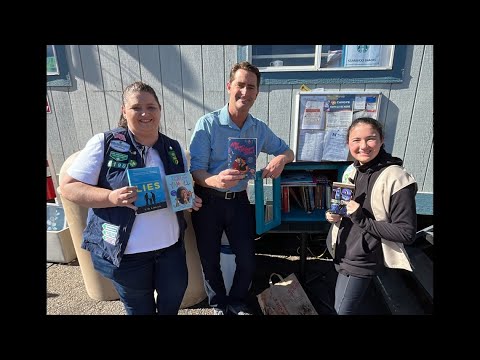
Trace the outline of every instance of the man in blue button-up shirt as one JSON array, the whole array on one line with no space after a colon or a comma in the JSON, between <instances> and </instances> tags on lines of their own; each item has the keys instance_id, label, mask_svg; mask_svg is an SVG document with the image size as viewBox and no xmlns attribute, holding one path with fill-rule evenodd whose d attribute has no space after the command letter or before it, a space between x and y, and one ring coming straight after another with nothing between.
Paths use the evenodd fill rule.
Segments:
<instances>
[{"instance_id":1,"label":"man in blue button-up shirt","mask_svg":"<svg viewBox=\"0 0 480 360\"><path fill-rule=\"evenodd\" d=\"M293 152L284 141L274 134L265 123L248 113L259 93L260 75L258 68L247 62L236 63L232 68L227 86L230 101L223 108L203 116L197 122L190 144L191 162L190 170L196 183L195 190L203 200L202 211L192 213L192 220L203 270L209 303L214 309L214 314L223 315L229 312L240 315L248 314L246 300L255 269L255 219L252 207L245 192L249 181L241 171L227 168L228 138L257 138L257 153L264 152L275 156L263 170L262 177L277 178L281 173L285 165L294 159ZM222 234L224 230L235 257L236 269L231 288L227 296L220 266L220 251Z\"/></svg>"}]
</instances>

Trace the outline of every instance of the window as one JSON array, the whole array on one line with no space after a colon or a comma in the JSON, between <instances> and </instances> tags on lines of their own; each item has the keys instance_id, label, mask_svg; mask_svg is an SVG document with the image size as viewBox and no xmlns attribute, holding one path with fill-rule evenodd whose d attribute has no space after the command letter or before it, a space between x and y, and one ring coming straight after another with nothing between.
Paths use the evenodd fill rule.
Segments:
<instances>
[{"instance_id":1,"label":"window","mask_svg":"<svg viewBox=\"0 0 480 360\"><path fill-rule=\"evenodd\" d=\"M55 50L55 47L52 45L47 45L47 75L59 75L58 65L57 58Z\"/></svg>"},{"instance_id":2,"label":"window","mask_svg":"<svg viewBox=\"0 0 480 360\"><path fill-rule=\"evenodd\" d=\"M262 84L343 83L365 83L376 82L391 83L403 81L403 69L405 61L406 45L244 45L238 47L238 59L248 61L257 66L262 73Z\"/></svg>"},{"instance_id":3,"label":"window","mask_svg":"<svg viewBox=\"0 0 480 360\"><path fill-rule=\"evenodd\" d=\"M47 80L47 86L70 86L72 85L68 68L67 60L64 45L46 45L46 58Z\"/></svg>"},{"instance_id":4,"label":"window","mask_svg":"<svg viewBox=\"0 0 480 360\"><path fill-rule=\"evenodd\" d=\"M262 72L302 70L303 71L373 70L383 70L392 69L394 45L250 45L247 54L248 61L257 66Z\"/></svg>"}]
</instances>

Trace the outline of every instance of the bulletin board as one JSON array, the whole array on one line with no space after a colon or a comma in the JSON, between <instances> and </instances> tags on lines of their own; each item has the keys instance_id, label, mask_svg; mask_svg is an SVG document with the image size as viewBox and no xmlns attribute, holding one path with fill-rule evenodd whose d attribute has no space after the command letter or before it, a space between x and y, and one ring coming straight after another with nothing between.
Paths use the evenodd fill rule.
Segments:
<instances>
[{"instance_id":1,"label":"bulletin board","mask_svg":"<svg viewBox=\"0 0 480 360\"><path fill-rule=\"evenodd\" d=\"M295 161L334 162L352 160L347 145L347 130L353 120L362 117L369 117L379 120L380 106L382 96L381 92L362 92L338 91L300 91L296 97L296 112L294 126L294 143Z\"/></svg>"}]
</instances>

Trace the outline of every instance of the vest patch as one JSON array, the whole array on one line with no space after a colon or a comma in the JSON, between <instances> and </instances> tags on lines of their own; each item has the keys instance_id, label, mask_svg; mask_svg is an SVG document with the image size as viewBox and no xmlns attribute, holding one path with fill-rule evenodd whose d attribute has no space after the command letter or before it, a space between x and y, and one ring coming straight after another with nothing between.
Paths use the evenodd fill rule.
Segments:
<instances>
[{"instance_id":1,"label":"vest patch","mask_svg":"<svg viewBox=\"0 0 480 360\"><path fill-rule=\"evenodd\" d=\"M127 152L130 148L130 145L126 142L118 140L112 140L110 143L110 145L113 149L123 153L123 152Z\"/></svg>"},{"instance_id":2,"label":"vest patch","mask_svg":"<svg viewBox=\"0 0 480 360\"><path fill-rule=\"evenodd\" d=\"M179 163L179 161L174 150L173 150L171 146L170 146L168 151L168 155L169 155L172 161L175 165L178 165Z\"/></svg>"},{"instance_id":3,"label":"vest patch","mask_svg":"<svg viewBox=\"0 0 480 360\"><path fill-rule=\"evenodd\" d=\"M124 134L115 133L114 136L115 139L119 139L123 141L126 141L126 138Z\"/></svg>"},{"instance_id":4,"label":"vest patch","mask_svg":"<svg viewBox=\"0 0 480 360\"><path fill-rule=\"evenodd\" d=\"M119 237L118 232L119 234L119 229L120 227L109 223L106 223L102 224L102 239L107 242L115 246L118 241Z\"/></svg>"},{"instance_id":5,"label":"vest patch","mask_svg":"<svg viewBox=\"0 0 480 360\"><path fill-rule=\"evenodd\" d=\"M123 163L115 161L110 159L107 164L108 167L111 168L113 167L114 168L126 169L128 165L127 163Z\"/></svg>"},{"instance_id":6,"label":"vest patch","mask_svg":"<svg viewBox=\"0 0 480 360\"><path fill-rule=\"evenodd\" d=\"M123 153L120 153L115 151L111 151L109 154L109 155L113 160L120 161L126 161L128 159L128 155Z\"/></svg>"}]
</instances>

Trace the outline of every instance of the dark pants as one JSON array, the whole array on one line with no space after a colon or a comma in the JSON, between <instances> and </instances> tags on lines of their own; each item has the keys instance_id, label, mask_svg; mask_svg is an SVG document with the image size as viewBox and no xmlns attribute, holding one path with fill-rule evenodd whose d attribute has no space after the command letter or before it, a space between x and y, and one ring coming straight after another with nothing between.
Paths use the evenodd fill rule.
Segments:
<instances>
[{"instance_id":1,"label":"dark pants","mask_svg":"<svg viewBox=\"0 0 480 360\"><path fill-rule=\"evenodd\" d=\"M188 272L184 245L179 241L168 248L147 252L124 255L118 268L106 260L92 253L92 261L95 269L103 275L111 280L120 297L128 315L177 315L188 284ZM155 303L154 292L157 291L157 298Z\"/></svg>"},{"instance_id":2,"label":"dark pants","mask_svg":"<svg viewBox=\"0 0 480 360\"><path fill-rule=\"evenodd\" d=\"M201 211L192 211L192 222L194 229L205 281L205 286L210 306L225 309L229 305L234 307L245 306L249 288L255 271L255 223L254 210L245 192L233 199L226 199L212 195L196 186L195 191L203 200ZM224 230L232 250L235 255L236 268L231 288L228 296L227 296L220 266L220 260L221 238Z\"/></svg>"},{"instance_id":3,"label":"dark pants","mask_svg":"<svg viewBox=\"0 0 480 360\"><path fill-rule=\"evenodd\" d=\"M354 315L359 313L359 306L371 281L371 278L361 278L353 276L349 276L338 273L335 290L335 309L338 315Z\"/></svg>"}]
</instances>

